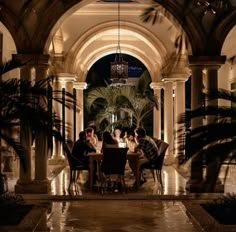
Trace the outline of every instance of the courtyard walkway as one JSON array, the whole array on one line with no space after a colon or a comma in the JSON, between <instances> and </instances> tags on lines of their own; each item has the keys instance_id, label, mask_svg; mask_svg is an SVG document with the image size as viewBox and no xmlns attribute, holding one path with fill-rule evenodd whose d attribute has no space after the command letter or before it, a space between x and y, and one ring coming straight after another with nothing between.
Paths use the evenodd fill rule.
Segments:
<instances>
[{"instance_id":1,"label":"courtyard walkway","mask_svg":"<svg viewBox=\"0 0 236 232\"><path fill-rule=\"evenodd\" d=\"M45 231L56 232L87 232L91 231L100 232L130 232L153 231L169 231L173 232L178 231L189 232L202 230L190 220L186 213L186 209L182 203L183 200L209 199L216 196L212 194L187 194L185 187L188 176L188 171L181 174L172 165L163 167L163 175L164 187L162 190L159 184L153 180L151 174L147 169L146 174L147 182L136 192L132 187L134 179L129 169L126 170L126 175L125 179L128 189L127 193L111 192L102 195L99 189L99 181L93 192L88 191L84 184L88 178L88 174L86 171L81 174L76 185L68 189L69 179L69 167L66 165L49 165L48 176L51 183L51 192L48 194L24 194L23 196L27 201L40 202L44 201L52 203L45 222ZM236 168L232 167L231 171L225 187L225 192L235 192L235 185L233 175ZM9 184L9 191L14 191L14 186L17 179L12 173L8 178Z\"/></svg>"}]
</instances>

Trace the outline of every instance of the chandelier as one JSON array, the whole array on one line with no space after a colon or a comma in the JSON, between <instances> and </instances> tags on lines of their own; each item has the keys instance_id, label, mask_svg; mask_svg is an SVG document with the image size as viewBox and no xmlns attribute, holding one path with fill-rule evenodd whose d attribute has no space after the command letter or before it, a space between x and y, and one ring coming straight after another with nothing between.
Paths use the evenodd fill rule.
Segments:
<instances>
[{"instance_id":1,"label":"chandelier","mask_svg":"<svg viewBox=\"0 0 236 232\"><path fill-rule=\"evenodd\" d=\"M203 7L204 7L204 14L208 14L206 13L210 12L213 14L216 14L216 12L211 2L206 0L198 0L196 4L198 5L196 6Z\"/></svg>"},{"instance_id":2,"label":"chandelier","mask_svg":"<svg viewBox=\"0 0 236 232\"><path fill-rule=\"evenodd\" d=\"M128 62L124 61L122 56L120 44L120 0L118 0L118 42L116 50L115 58L114 62L111 62L110 65L110 78L112 82L112 84L118 85L121 84L125 84L128 78Z\"/></svg>"}]
</instances>

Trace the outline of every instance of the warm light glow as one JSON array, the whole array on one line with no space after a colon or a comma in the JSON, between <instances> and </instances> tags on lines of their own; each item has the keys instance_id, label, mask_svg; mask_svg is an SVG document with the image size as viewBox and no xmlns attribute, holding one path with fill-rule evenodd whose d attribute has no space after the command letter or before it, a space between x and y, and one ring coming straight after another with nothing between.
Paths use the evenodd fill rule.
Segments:
<instances>
[{"instance_id":1,"label":"warm light glow","mask_svg":"<svg viewBox=\"0 0 236 232\"><path fill-rule=\"evenodd\" d=\"M119 147L122 148L126 148L127 144L124 142L119 142Z\"/></svg>"},{"instance_id":2,"label":"warm light glow","mask_svg":"<svg viewBox=\"0 0 236 232\"><path fill-rule=\"evenodd\" d=\"M164 183L163 182L164 188L164 194L168 194L169 182L169 178L168 174L165 170L162 172Z\"/></svg>"},{"instance_id":3,"label":"warm light glow","mask_svg":"<svg viewBox=\"0 0 236 232\"><path fill-rule=\"evenodd\" d=\"M114 85L126 84L126 82L128 78L128 62L125 62L123 59L121 51L120 40L120 1L118 0L118 41L116 53L114 62L111 62L110 74L110 78L112 82L113 86Z\"/></svg>"}]
</instances>

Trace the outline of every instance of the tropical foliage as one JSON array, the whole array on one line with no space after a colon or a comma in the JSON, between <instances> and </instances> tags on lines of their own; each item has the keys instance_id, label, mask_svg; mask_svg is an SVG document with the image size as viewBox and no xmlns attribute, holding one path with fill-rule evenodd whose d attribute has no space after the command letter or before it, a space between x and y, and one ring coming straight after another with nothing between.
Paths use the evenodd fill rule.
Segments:
<instances>
[{"instance_id":1,"label":"tropical foliage","mask_svg":"<svg viewBox=\"0 0 236 232\"><path fill-rule=\"evenodd\" d=\"M181 17L177 19L172 12L168 11L170 4L174 3L170 1L153 0L151 5L144 10L140 16L141 20L145 23L151 23L152 25L159 24L163 23L164 19L167 18L173 22L173 26L169 26L169 30L176 26L177 31L174 42L175 50L171 54L167 54L162 68L162 74L168 73L175 68L178 63L182 58L182 54L185 49L188 50L190 38L189 39L184 30L185 27L188 23L188 19L194 17L196 21L203 30L204 35L205 34L206 38L210 38L214 36L214 32L216 25L220 23L230 12L232 8L232 4L230 0L213 0L209 1L203 0L187 0L177 2L182 5L182 12ZM207 43L206 49L209 49L209 44Z\"/></svg>"},{"instance_id":2,"label":"tropical foliage","mask_svg":"<svg viewBox=\"0 0 236 232\"><path fill-rule=\"evenodd\" d=\"M97 129L103 127L103 130L111 130L116 127L135 127L142 126L144 121L152 111L154 107L158 107L157 99L153 92L149 87L150 81L150 77L146 70L140 78L137 86L130 85L126 85L116 86L112 85L105 87L95 87L90 89L87 94L86 99L86 106L89 113L96 114L95 121Z\"/></svg>"},{"instance_id":3,"label":"tropical foliage","mask_svg":"<svg viewBox=\"0 0 236 232\"><path fill-rule=\"evenodd\" d=\"M186 121L188 121L198 117L206 118L209 117L215 117L216 120L195 128L190 131L190 135L189 144L181 143L180 148L185 155L185 162L194 157L202 159L208 167L210 165L214 167L211 172L208 176L209 177L210 191L214 190L214 186L216 185L220 170L223 164L226 164L227 166L225 173L225 179L229 169L229 164L235 163L236 159L236 155L235 151L236 147L236 142L235 138L236 134L236 96L229 91L222 89L217 90L208 92L206 97L211 101L216 99L225 101L225 106L204 106L205 104L201 107L192 111L188 114L181 115L179 123L182 124L182 128L178 131L179 135L183 138L181 141L185 141ZM188 148L185 154L186 145Z\"/></svg>"},{"instance_id":4,"label":"tropical foliage","mask_svg":"<svg viewBox=\"0 0 236 232\"><path fill-rule=\"evenodd\" d=\"M64 137L61 133L61 120L56 113L52 111L52 102L54 101L60 104L62 103L62 91L52 90L51 85L54 79L52 76L34 83L30 81L16 78L4 81L0 81L0 96L1 102L0 106L1 110L0 121L0 138L3 144L12 148L19 157L22 162L23 167L25 168L25 153L27 152L27 148L23 146L19 139L20 128L28 128L34 139L41 134L48 138L54 138L59 141L64 141ZM6 72L17 67L17 65L11 61L5 64L0 70L0 75L2 75ZM65 92L66 102L65 107L72 108L74 104L72 94ZM49 143L48 149L52 149L52 143Z\"/></svg>"},{"instance_id":5,"label":"tropical foliage","mask_svg":"<svg viewBox=\"0 0 236 232\"><path fill-rule=\"evenodd\" d=\"M236 223L235 215L236 207L236 197L235 193L228 193L228 194L208 202L201 204L202 207L212 216L221 224L228 225L235 225Z\"/></svg>"}]
</instances>

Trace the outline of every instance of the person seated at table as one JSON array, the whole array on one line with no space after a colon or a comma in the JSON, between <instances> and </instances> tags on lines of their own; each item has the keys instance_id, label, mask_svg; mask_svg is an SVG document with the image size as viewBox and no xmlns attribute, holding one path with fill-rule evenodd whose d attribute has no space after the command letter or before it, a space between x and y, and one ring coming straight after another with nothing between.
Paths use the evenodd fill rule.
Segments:
<instances>
[{"instance_id":1,"label":"person seated at table","mask_svg":"<svg viewBox=\"0 0 236 232\"><path fill-rule=\"evenodd\" d=\"M132 134L130 134L128 138L128 143L127 141L128 147L130 152L134 152L134 150L137 145L135 138L136 137Z\"/></svg>"},{"instance_id":2,"label":"person seated at table","mask_svg":"<svg viewBox=\"0 0 236 232\"><path fill-rule=\"evenodd\" d=\"M79 134L79 138L74 144L72 151L72 155L74 156L86 166L84 167L88 167L89 169L89 157L86 155L90 152L96 152L96 148L87 140L86 133L85 131L81 131ZM94 165L95 169L94 167L93 173L94 179L93 177L94 183L96 183L97 178L96 174L97 168L96 170L96 165Z\"/></svg>"},{"instance_id":3,"label":"person seated at table","mask_svg":"<svg viewBox=\"0 0 236 232\"><path fill-rule=\"evenodd\" d=\"M102 137L103 137L102 144L102 149L105 148L113 147L116 148L116 147L118 148L119 146L118 141L112 137L112 136L109 131L104 131Z\"/></svg>"},{"instance_id":4,"label":"person seated at table","mask_svg":"<svg viewBox=\"0 0 236 232\"><path fill-rule=\"evenodd\" d=\"M86 134L86 138L89 142L95 146L96 146L98 142L98 138L96 134L94 133L94 129L91 127L89 127L85 129Z\"/></svg>"},{"instance_id":5,"label":"person seated at table","mask_svg":"<svg viewBox=\"0 0 236 232\"><path fill-rule=\"evenodd\" d=\"M103 148L119 148L119 144L117 140L113 138L110 132L108 131L104 131L102 137L103 138L102 143L102 150L100 151L103 151ZM107 180L108 188L112 188L112 184L114 189L117 189L117 184L115 181L113 184L111 180L109 180L108 182ZM101 170L102 168L102 161L101 163Z\"/></svg>"},{"instance_id":6,"label":"person seated at table","mask_svg":"<svg viewBox=\"0 0 236 232\"><path fill-rule=\"evenodd\" d=\"M117 128L115 129L113 135L114 133L113 137L116 141L117 140L118 143L123 142L124 142L124 140L121 136L121 130Z\"/></svg>"},{"instance_id":7,"label":"person seated at table","mask_svg":"<svg viewBox=\"0 0 236 232\"><path fill-rule=\"evenodd\" d=\"M134 151L140 153L138 165L138 169L140 172L140 167L144 164L157 159L160 154L160 152L154 140L150 137L146 135L146 130L143 128L136 128L135 131L135 137L137 144L135 148L134 147ZM133 162L131 160L129 163L131 168L134 173L135 171L135 167ZM140 185L141 185L146 182L146 179L141 179L140 180ZM141 178L141 171L139 174ZM136 186L136 182L135 181L134 186Z\"/></svg>"}]
</instances>

